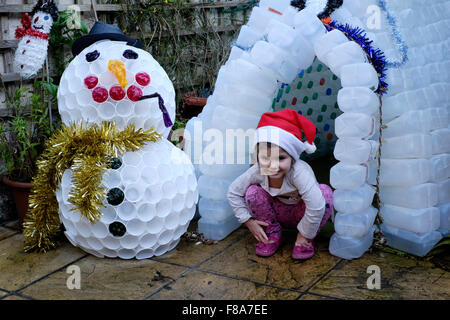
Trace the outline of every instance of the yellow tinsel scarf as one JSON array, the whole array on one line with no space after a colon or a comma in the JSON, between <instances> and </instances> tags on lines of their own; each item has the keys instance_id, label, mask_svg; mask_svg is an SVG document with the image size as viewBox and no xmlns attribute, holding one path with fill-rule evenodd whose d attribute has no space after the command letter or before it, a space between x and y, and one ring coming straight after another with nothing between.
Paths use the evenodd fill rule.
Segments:
<instances>
[{"instance_id":1,"label":"yellow tinsel scarf","mask_svg":"<svg viewBox=\"0 0 450 320\"><path fill-rule=\"evenodd\" d=\"M117 156L117 152L123 153L138 150L150 141L155 142L163 137L152 128L148 130L136 129L132 123L121 131L117 129L114 122L102 122L100 126L96 125L89 125L83 122L73 124L68 127L63 125L46 143L46 149L37 163L38 170L36 175L33 179L33 185L29 200L29 212L23 224L23 233L25 237L24 251L36 250L45 252L55 247L54 238L60 230L60 224L56 194L56 190L61 181L64 171L72 167L73 171L73 186L71 190L69 200L81 214L93 223L97 222L102 215L98 208L103 207L102 199L106 198L106 190L101 186L102 176L108 166L110 159Z\"/></svg>"}]
</instances>

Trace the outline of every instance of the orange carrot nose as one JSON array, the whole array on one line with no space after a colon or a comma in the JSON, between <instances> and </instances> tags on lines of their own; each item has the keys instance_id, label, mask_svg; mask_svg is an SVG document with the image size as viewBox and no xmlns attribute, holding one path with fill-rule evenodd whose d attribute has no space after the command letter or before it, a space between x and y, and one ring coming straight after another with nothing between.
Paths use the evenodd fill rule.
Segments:
<instances>
[{"instance_id":1,"label":"orange carrot nose","mask_svg":"<svg viewBox=\"0 0 450 320\"><path fill-rule=\"evenodd\" d=\"M108 67L108 68L115 76L118 80L121 87L124 88L126 87L128 83L126 77L126 70L125 66L123 62L119 60L109 60Z\"/></svg>"},{"instance_id":2,"label":"orange carrot nose","mask_svg":"<svg viewBox=\"0 0 450 320\"><path fill-rule=\"evenodd\" d=\"M322 22L326 24L330 24L331 22L331 18L330 17L326 17L326 18L321 19Z\"/></svg>"}]
</instances>

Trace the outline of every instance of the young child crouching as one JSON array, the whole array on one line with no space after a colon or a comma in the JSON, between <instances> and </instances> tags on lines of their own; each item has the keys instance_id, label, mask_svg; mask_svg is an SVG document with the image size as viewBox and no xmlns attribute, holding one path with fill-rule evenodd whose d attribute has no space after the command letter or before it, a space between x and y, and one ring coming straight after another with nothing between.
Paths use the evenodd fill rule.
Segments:
<instances>
[{"instance_id":1,"label":"young child crouching","mask_svg":"<svg viewBox=\"0 0 450 320\"><path fill-rule=\"evenodd\" d=\"M313 142L316 131L314 124L309 120L293 110L286 109L281 111L264 113L259 122L255 136L257 162L233 182L228 189L228 199L240 223L244 223L258 241L256 245L256 254L260 256L271 256L277 251L282 239L282 227L298 229L298 233L292 254L293 259L307 259L313 256L314 252L313 240L333 212L333 191L328 185L318 184L312 169L307 163L299 159L302 152L313 153L316 148ZM302 142L302 130L307 140Z\"/></svg>"}]
</instances>

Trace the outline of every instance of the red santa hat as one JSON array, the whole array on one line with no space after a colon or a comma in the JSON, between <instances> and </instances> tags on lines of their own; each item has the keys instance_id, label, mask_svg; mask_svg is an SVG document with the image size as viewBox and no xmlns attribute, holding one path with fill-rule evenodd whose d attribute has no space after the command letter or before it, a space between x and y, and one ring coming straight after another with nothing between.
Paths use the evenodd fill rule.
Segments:
<instances>
[{"instance_id":1,"label":"red santa hat","mask_svg":"<svg viewBox=\"0 0 450 320\"><path fill-rule=\"evenodd\" d=\"M255 143L268 142L275 144L282 148L296 160L300 157L301 153L305 151L310 154L316 151L316 147L313 142L316 134L316 127L310 120L291 109L285 109L274 112L267 112L262 115L257 127L255 134ZM306 141L303 141L302 131L306 139Z\"/></svg>"}]
</instances>

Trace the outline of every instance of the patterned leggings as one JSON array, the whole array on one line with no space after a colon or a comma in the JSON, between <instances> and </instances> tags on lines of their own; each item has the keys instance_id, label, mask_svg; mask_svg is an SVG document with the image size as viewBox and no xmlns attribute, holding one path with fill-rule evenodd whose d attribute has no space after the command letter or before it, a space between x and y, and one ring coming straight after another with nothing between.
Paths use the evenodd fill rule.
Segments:
<instances>
[{"instance_id":1,"label":"patterned leggings","mask_svg":"<svg viewBox=\"0 0 450 320\"><path fill-rule=\"evenodd\" d=\"M281 238L281 231L282 227L293 229L296 229L299 222L304 216L306 207L304 202L301 199L298 204L290 205L283 203L275 197L273 197L259 185L251 185L247 190L245 196L246 203L252 217L258 220L268 223L268 225L265 229L267 236L273 236L277 238ZM326 205L325 212L317 232L317 234L330 217L333 212L333 190L327 185L323 184L319 184L319 187L325 199Z\"/></svg>"}]
</instances>

